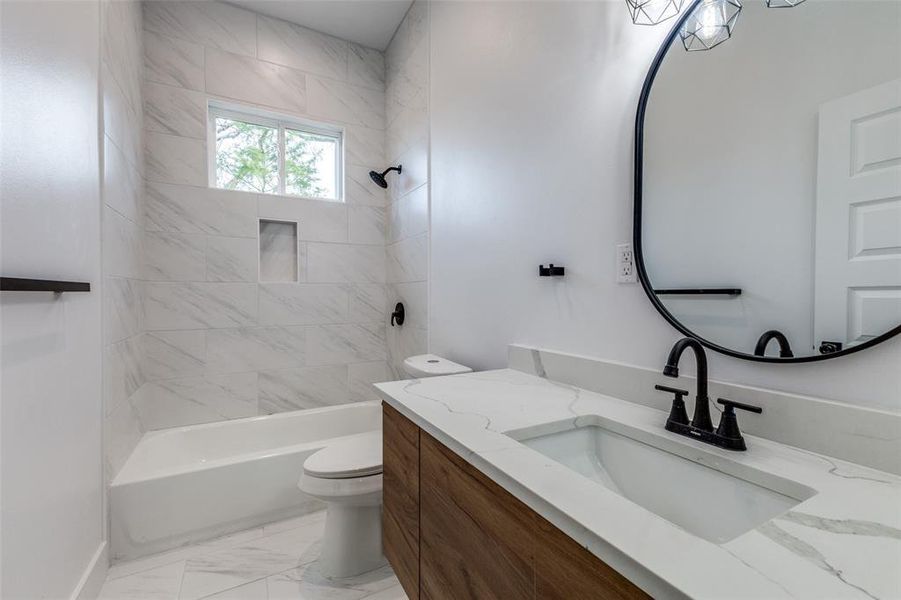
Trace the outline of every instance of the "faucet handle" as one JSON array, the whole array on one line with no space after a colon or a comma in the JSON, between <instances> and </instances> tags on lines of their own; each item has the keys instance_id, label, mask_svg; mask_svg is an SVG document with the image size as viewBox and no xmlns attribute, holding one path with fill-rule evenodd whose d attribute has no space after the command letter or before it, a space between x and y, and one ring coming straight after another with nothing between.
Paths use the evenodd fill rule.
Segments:
<instances>
[{"instance_id":1,"label":"faucet handle","mask_svg":"<svg viewBox=\"0 0 901 600\"><path fill-rule=\"evenodd\" d=\"M721 416L719 424L716 431L716 435L718 439L717 445L727 449L741 451L746 450L746 444L739 428L737 419L734 410L736 408L759 414L764 410L760 407L737 402L722 398L718 398L717 402L725 407Z\"/></svg>"},{"instance_id":2,"label":"faucet handle","mask_svg":"<svg viewBox=\"0 0 901 600\"><path fill-rule=\"evenodd\" d=\"M667 429L670 431L673 424L680 425L688 425L689 421L685 405L684 398L690 393L686 390L665 386L659 384L654 386L656 390L672 393L674 395L670 414L667 420Z\"/></svg>"},{"instance_id":3,"label":"faucet handle","mask_svg":"<svg viewBox=\"0 0 901 600\"><path fill-rule=\"evenodd\" d=\"M723 398L718 398L717 402L725 407L725 412L732 412L732 408L736 408L747 411L759 414L763 412L763 408L756 406L742 403Z\"/></svg>"}]
</instances>

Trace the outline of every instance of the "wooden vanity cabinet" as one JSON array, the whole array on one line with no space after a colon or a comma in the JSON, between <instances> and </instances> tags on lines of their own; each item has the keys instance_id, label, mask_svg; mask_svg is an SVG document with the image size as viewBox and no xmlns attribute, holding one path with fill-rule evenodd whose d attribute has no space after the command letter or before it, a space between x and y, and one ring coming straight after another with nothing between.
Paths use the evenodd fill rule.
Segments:
<instances>
[{"instance_id":1,"label":"wooden vanity cabinet","mask_svg":"<svg viewBox=\"0 0 901 600\"><path fill-rule=\"evenodd\" d=\"M383 522L385 553L410 599L429 600L518 600L645 599L649 596L482 473L389 406L384 404L384 489Z\"/></svg>"}]
</instances>

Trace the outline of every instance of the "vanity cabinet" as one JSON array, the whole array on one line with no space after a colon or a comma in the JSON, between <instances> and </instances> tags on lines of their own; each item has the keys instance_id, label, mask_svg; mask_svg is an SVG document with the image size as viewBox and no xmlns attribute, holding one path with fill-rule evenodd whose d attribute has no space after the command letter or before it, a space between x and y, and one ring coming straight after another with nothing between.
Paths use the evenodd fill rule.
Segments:
<instances>
[{"instance_id":1,"label":"vanity cabinet","mask_svg":"<svg viewBox=\"0 0 901 600\"><path fill-rule=\"evenodd\" d=\"M650 598L645 593L494 482L388 405L384 405L384 490L383 523L385 553L410 598L427 600L550 599L569 600Z\"/></svg>"}]
</instances>

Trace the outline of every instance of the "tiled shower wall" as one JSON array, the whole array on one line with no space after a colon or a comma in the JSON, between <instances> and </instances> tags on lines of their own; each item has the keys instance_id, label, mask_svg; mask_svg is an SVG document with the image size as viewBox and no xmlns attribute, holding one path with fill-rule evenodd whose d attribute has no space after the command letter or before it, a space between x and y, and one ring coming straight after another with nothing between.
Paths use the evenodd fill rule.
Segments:
<instances>
[{"instance_id":1,"label":"tiled shower wall","mask_svg":"<svg viewBox=\"0 0 901 600\"><path fill-rule=\"evenodd\" d=\"M143 382L141 363L143 320L143 283L142 202L143 186L141 4L137 1L101 0L101 80L103 132L102 223L102 287L104 450L107 481L118 471L143 433L133 403Z\"/></svg>"},{"instance_id":2,"label":"tiled shower wall","mask_svg":"<svg viewBox=\"0 0 901 600\"><path fill-rule=\"evenodd\" d=\"M429 76L429 61L428 2L417 0L411 7L386 51L387 75L386 99L387 133L387 156L391 165L403 164L403 173L399 176L391 175L387 253L387 271L390 302L403 301L407 320L402 328L388 328L388 350L392 370L398 378L403 376L402 364L405 357L427 352L429 213L429 114L428 110Z\"/></svg>"},{"instance_id":3,"label":"tiled shower wall","mask_svg":"<svg viewBox=\"0 0 901 600\"><path fill-rule=\"evenodd\" d=\"M385 63L383 53L222 3L147 1L143 11L145 168L146 174L143 276L145 280L143 384L133 402L143 426L148 430L334 404L372 398L368 383L390 379L386 338L386 194L369 181L367 172L385 165ZM212 98L345 127L346 203L209 189L207 167L207 104ZM298 221L300 281L296 283L258 283L258 219Z\"/></svg>"}]
</instances>

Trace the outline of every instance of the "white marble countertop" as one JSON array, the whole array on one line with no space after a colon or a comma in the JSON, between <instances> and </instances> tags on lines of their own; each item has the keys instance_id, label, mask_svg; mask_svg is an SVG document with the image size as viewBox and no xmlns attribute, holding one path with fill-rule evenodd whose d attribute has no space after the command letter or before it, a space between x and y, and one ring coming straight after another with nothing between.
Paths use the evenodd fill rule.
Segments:
<instances>
[{"instance_id":1,"label":"white marble countertop","mask_svg":"<svg viewBox=\"0 0 901 600\"><path fill-rule=\"evenodd\" d=\"M901 477L747 435L748 452L729 452L665 431L665 412L509 369L452 376L385 383L376 386L386 402L656 598L769 599L796 598L901 598ZM817 494L782 515L721 545L698 537L510 438L504 432L568 420L575 426L596 416L663 439L668 444L679 444L699 461L715 466L719 460L733 471L748 468L760 475L786 479L816 490Z\"/></svg>"}]
</instances>

